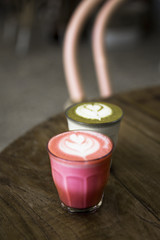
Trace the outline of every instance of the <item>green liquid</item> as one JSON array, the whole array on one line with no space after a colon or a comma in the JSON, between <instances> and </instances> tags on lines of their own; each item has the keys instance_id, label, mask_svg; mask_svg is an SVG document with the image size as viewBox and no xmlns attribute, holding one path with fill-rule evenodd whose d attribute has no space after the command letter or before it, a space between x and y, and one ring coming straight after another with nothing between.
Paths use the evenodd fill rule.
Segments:
<instances>
[{"instance_id":1,"label":"green liquid","mask_svg":"<svg viewBox=\"0 0 160 240\"><path fill-rule=\"evenodd\" d=\"M77 104L76 104L68 108L66 112L67 117L74 121L86 124L108 124L106 123L110 124L115 122L120 121L123 115L123 112L121 108L116 105L108 103L102 102L85 102ZM105 116L107 117L103 117L99 120L100 119L90 119L77 115L76 111L77 107L82 106L85 104L90 104L94 106L94 104L102 104L110 108L111 108L112 112L111 115Z\"/></svg>"}]
</instances>

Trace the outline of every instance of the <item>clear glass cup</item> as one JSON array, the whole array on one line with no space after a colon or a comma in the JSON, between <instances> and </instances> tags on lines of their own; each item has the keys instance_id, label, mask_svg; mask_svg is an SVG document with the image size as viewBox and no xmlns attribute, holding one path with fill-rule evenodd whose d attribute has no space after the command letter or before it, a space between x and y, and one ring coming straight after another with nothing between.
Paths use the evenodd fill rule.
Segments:
<instances>
[{"instance_id":1,"label":"clear glass cup","mask_svg":"<svg viewBox=\"0 0 160 240\"><path fill-rule=\"evenodd\" d=\"M90 212L94 211L99 208L102 204L104 192L104 188L107 182L110 172L110 164L113 148L113 142L109 137L105 136L108 140L110 145L110 151L106 155L96 159L86 160L78 160L80 161L74 160L68 160L57 156L53 154L49 146L53 138L51 138L48 144L48 151L51 165L52 177L58 192L59 198L61 202L62 207L66 209L70 212Z\"/></svg>"}]
</instances>

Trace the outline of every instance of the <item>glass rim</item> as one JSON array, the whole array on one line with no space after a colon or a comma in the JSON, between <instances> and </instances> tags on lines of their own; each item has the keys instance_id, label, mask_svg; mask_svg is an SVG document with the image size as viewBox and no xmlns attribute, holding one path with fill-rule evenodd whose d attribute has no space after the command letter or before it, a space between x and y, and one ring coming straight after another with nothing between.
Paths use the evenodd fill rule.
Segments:
<instances>
[{"instance_id":1,"label":"glass rim","mask_svg":"<svg viewBox=\"0 0 160 240\"><path fill-rule=\"evenodd\" d=\"M68 130L70 131L66 131L56 135L49 139L48 143L47 144L47 149L48 153L49 153L54 157L57 159L64 161L62 162L76 163L74 164L78 163L82 163L84 164L89 163L93 163L97 161L102 160L108 156L112 154L114 148L114 144L112 139L108 136L104 134L97 132L95 132L91 130ZM92 159L85 160L81 159L83 160L72 160L60 157L51 152L51 150L49 148L49 144L52 139L58 135L61 135L68 132L93 132L97 134L97 133L104 136L109 139L110 142L112 147L111 146L111 150L106 154L100 157Z\"/></svg>"}]
</instances>

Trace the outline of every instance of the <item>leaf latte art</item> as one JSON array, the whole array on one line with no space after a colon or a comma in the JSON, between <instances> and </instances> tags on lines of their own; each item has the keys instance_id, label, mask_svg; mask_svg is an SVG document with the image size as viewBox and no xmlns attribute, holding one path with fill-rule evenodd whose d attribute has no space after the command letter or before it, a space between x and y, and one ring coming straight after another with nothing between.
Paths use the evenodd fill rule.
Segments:
<instances>
[{"instance_id":1,"label":"leaf latte art","mask_svg":"<svg viewBox=\"0 0 160 240\"><path fill-rule=\"evenodd\" d=\"M109 137L99 133L91 131L69 131L60 134L54 137L49 141L48 148L51 154L52 154L56 157L61 158L65 160L78 161L84 161L89 160L98 159L105 156L109 153L110 153L113 147L113 144Z\"/></svg>"},{"instance_id":2,"label":"leaf latte art","mask_svg":"<svg viewBox=\"0 0 160 240\"><path fill-rule=\"evenodd\" d=\"M80 134L75 134L75 133L62 139L61 140L59 143L59 146L60 150L67 154L79 156L83 158L84 159L86 159L86 155L87 156L96 152L100 149L100 145L98 141L95 139L88 136L87 136Z\"/></svg>"},{"instance_id":3,"label":"leaf latte art","mask_svg":"<svg viewBox=\"0 0 160 240\"><path fill-rule=\"evenodd\" d=\"M84 118L90 119L94 119L101 120L101 118L104 118L112 114L112 109L109 107L101 103L96 103L92 104L84 104L77 107L75 113L76 111L76 114Z\"/></svg>"}]
</instances>

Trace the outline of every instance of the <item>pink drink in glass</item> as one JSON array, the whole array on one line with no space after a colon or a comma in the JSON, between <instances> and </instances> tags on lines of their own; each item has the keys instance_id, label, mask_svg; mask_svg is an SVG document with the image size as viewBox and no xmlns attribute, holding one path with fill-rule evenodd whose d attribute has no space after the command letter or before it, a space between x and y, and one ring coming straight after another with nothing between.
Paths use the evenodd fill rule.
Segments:
<instances>
[{"instance_id":1,"label":"pink drink in glass","mask_svg":"<svg viewBox=\"0 0 160 240\"><path fill-rule=\"evenodd\" d=\"M88 131L69 131L58 135L50 139L48 145L48 149L51 165L53 179L57 189L62 206L68 210L72 212L77 212L92 211L97 209L102 203L103 194L105 185L109 176L110 168L110 162L113 149L113 144L110 138L102 134L96 132Z\"/></svg>"}]
</instances>

